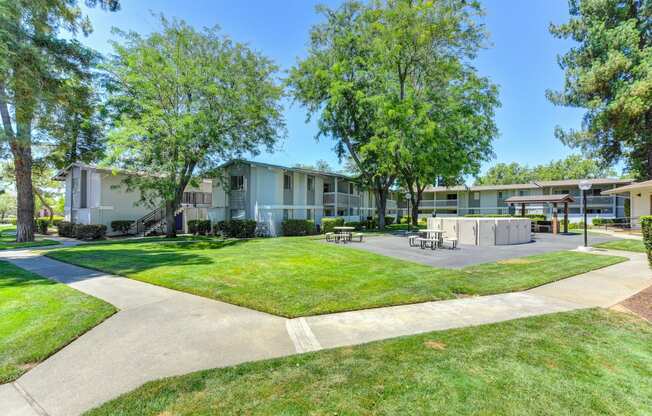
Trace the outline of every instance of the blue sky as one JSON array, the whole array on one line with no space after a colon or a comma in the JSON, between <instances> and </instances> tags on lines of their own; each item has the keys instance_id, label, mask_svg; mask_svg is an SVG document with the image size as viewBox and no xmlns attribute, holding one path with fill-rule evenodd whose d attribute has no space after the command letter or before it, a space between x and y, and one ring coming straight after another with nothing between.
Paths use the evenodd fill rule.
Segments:
<instances>
[{"instance_id":1,"label":"blue sky","mask_svg":"<svg viewBox=\"0 0 652 416\"><path fill-rule=\"evenodd\" d=\"M484 20L490 35L491 46L480 54L475 64L479 73L490 78L500 89L501 108L497 110L496 121L501 134L494 144L496 158L483 166L483 171L498 162L513 162L537 164L565 157L571 150L563 146L554 136L554 127L559 125L565 128L580 127L582 110L554 106L545 99L545 90L562 88L563 74L557 63L556 56L570 48L571 43L553 38L548 31L549 24L568 20L568 0L481 0L486 12ZM104 53L110 53L111 26L146 33L159 29L157 20L150 12L162 13L168 17L179 17L197 27L220 25L224 33L238 41L247 43L272 59L285 70L306 54L309 28L321 18L313 11L317 2L336 6L340 1L284 0L248 0L244 1L210 0L177 1L169 0L122 0L122 9L115 14L93 9L87 11L95 31L82 42ZM296 163L313 163L319 159L327 160L333 167L338 167L338 161L332 149L333 143L327 139L317 143L314 138L316 131L315 123L305 124L305 111L297 105L287 105L285 114L289 135L273 154L260 154L255 160L284 165L292 165Z\"/></svg>"}]
</instances>

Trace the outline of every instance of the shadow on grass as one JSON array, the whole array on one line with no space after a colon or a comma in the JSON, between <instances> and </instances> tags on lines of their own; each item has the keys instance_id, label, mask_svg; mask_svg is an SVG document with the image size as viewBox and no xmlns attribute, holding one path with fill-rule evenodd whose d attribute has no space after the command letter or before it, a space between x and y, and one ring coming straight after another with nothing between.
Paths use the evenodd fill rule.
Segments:
<instances>
[{"instance_id":1,"label":"shadow on grass","mask_svg":"<svg viewBox=\"0 0 652 416\"><path fill-rule=\"evenodd\" d=\"M45 256L57 260L94 270L122 275L127 275L165 266L198 266L214 264L214 258L200 254L200 250L217 250L247 243L247 240L208 240L204 241L164 240L132 241L140 244L132 246L131 241L82 245L70 248L59 249L48 252ZM183 250L192 250L192 252L183 252ZM114 250L111 246L116 246Z\"/></svg>"}]
</instances>

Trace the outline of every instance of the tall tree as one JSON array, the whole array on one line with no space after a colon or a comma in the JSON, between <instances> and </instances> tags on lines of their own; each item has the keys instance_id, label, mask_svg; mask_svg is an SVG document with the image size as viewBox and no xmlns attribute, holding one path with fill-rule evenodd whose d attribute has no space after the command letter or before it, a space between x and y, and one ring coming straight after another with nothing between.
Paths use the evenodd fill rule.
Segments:
<instances>
[{"instance_id":1,"label":"tall tree","mask_svg":"<svg viewBox=\"0 0 652 416\"><path fill-rule=\"evenodd\" d=\"M379 226L384 229L386 208L391 186L395 185L396 176L387 139L378 129L379 103L375 98L382 87L384 74L373 52L371 22L367 15L368 7L358 1L346 0L337 10L319 6L317 11L325 16L325 22L315 25L311 31L308 57L300 61L291 69L289 82L294 98L308 109L308 118L318 117L318 138L325 136L335 140L334 149L340 159L349 158L354 162L360 181L373 189L379 218Z\"/></svg>"},{"instance_id":2,"label":"tall tree","mask_svg":"<svg viewBox=\"0 0 652 416\"><path fill-rule=\"evenodd\" d=\"M61 98L60 93L62 86L70 76L84 77L88 72L94 54L75 40L59 37L62 29L74 34L81 32L86 35L91 31L89 20L83 16L76 0L51 0L45 1L23 0L2 0L0 4L0 116L3 126L1 140L9 145L14 161L17 196L17 242L33 241L34 196L32 184L32 142L35 123L45 104L52 104ZM92 7L98 4L103 8L113 11L119 8L118 0L86 0L85 5Z\"/></svg>"},{"instance_id":3,"label":"tall tree","mask_svg":"<svg viewBox=\"0 0 652 416\"><path fill-rule=\"evenodd\" d=\"M545 181L575 179L585 179L615 177L616 173L612 168L605 167L593 160L584 158L579 155L571 155L564 159L554 160L546 164L537 165L532 167L525 165L521 165L515 162L509 164L501 163L497 164L489 169L484 175L476 179L475 184L480 185L512 184L523 183L528 183L534 181Z\"/></svg>"},{"instance_id":4,"label":"tall tree","mask_svg":"<svg viewBox=\"0 0 652 416\"><path fill-rule=\"evenodd\" d=\"M140 189L144 204L164 204L167 225L166 236L175 236L174 216L179 207L184 190L196 179L196 175L212 168L227 159L240 156L244 153L257 153L261 145L271 148L285 132L279 101L283 92L275 78L277 67L268 59L245 46L220 35L217 27L198 31L181 21L168 21L161 16L162 32L143 37L135 33L118 33L124 38L124 44L114 43L115 56L107 68L111 75L111 101L116 115L115 128L109 136L113 161L131 170L147 173L128 177L127 187Z\"/></svg>"},{"instance_id":5,"label":"tall tree","mask_svg":"<svg viewBox=\"0 0 652 416\"><path fill-rule=\"evenodd\" d=\"M403 187L410 190L413 223L418 223L418 207L426 186L433 183L439 177L454 178L478 172L482 160L488 160L492 153L491 142L497 132L493 117L497 99L497 89L485 79L477 76L474 69L467 62L473 59L486 37L484 29L478 21L482 11L477 3L463 0L440 0L435 2L423 0L375 0L367 14L371 21L373 50L378 67L385 75L382 89L374 99L380 103L379 131L385 136L393 155L399 181Z\"/></svg>"},{"instance_id":6,"label":"tall tree","mask_svg":"<svg viewBox=\"0 0 652 416\"><path fill-rule=\"evenodd\" d=\"M574 107L586 108L581 130L564 131L560 128L556 128L556 134L565 144L585 150L609 165L621 159L625 160L629 170L641 179L652 179L652 0L569 0L571 20L561 25L551 25L550 30L555 37L575 40L579 44L559 58L559 64L566 74L564 89L559 92L548 91L547 96L555 104Z\"/></svg>"},{"instance_id":7,"label":"tall tree","mask_svg":"<svg viewBox=\"0 0 652 416\"><path fill-rule=\"evenodd\" d=\"M16 197L8 193L0 193L0 223L4 223L5 219L10 215L15 214L16 210Z\"/></svg>"}]
</instances>

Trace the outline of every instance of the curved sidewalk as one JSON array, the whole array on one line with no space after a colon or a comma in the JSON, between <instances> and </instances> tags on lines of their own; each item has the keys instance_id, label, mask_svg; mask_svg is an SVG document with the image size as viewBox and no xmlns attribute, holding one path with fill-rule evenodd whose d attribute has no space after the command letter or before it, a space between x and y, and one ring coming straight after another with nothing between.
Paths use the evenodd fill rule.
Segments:
<instances>
[{"instance_id":1,"label":"curved sidewalk","mask_svg":"<svg viewBox=\"0 0 652 416\"><path fill-rule=\"evenodd\" d=\"M40 255L42 250L0 251L0 259L9 261L23 268L63 283L115 305L121 310L12 383L0 386L0 415L76 415L151 380L209 368L222 367L244 362L437 330L476 325L595 306L611 306L652 284L652 275L643 254L608 251L603 253L627 256L629 261L522 292L347 312L293 319L286 319L253 310L59 262Z\"/></svg>"}]
</instances>

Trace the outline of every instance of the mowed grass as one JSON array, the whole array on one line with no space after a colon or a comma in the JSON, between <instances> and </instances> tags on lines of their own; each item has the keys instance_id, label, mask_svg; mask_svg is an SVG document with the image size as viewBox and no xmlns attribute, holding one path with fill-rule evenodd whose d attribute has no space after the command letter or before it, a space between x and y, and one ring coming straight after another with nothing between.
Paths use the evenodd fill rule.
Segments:
<instances>
[{"instance_id":1,"label":"mowed grass","mask_svg":"<svg viewBox=\"0 0 652 416\"><path fill-rule=\"evenodd\" d=\"M482 295L522 290L623 261L621 257L601 256L567 251L534 256L511 261L479 265L459 270L434 268L393 258L304 238L276 238L272 239L241 240L128 242L109 244L83 245L47 252L47 256L67 262L194 294L224 301L283 316L293 317L434 300L455 298L461 295Z\"/></svg>"},{"instance_id":2,"label":"mowed grass","mask_svg":"<svg viewBox=\"0 0 652 416\"><path fill-rule=\"evenodd\" d=\"M212 415L503 415L650 415L652 405L652 325L629 315L594 309L529 318L488 325L436 332L350 347L199 372L152 382L88 412L86 416Z\"/></svg>"},{"instance_id":3,"label":"mowed grass","mask_svg":"<svg viewBox=\"0 0 652 416\"><path fill-rule=\"evenodd\" d=\"M621 240L616 240L602 243L594 245L594 247L601 248L627 251L638 252L642 253L646 252L644 244L641 240L627 239L619 239Z\"/></svg>"},{"instance_id":4,"label":"mowed grass","mask_svg":"<svg viewBox=\"0 0 652 416\"><path fill-rule=\"evenodd\" d=\"M26 271L4 261L0 261L0 384L14 380L34 365L43 360L115 312L115 308L109 304L68 287Z\"/></svg>"},{"instance_id":5,"label":"mowed grass","mask_svg":"<svg viewBox=\"0 0 652 416\"><path fill-rule=\"evenodd\" d=\"M0 250L12 249L17 248L34 247L54 245L60 244L57 241L44 239L40 239L33 242L17 243L15 241L15 234L8 234L15 232L15 226L11 225L0 225Z\"/></svg>"}]
</instances>

